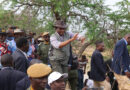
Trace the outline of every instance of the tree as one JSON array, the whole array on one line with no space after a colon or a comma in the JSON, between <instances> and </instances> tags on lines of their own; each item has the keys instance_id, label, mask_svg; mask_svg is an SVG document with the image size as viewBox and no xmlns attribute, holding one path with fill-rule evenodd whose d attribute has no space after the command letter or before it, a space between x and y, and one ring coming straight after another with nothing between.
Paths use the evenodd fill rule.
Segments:
<instances>
[{"instance_id":1,"label":"tree","mask_svg":"<svg viewBox=\"0 0 130 90\"><path fill-rule=\"evenodd\" d=\"M120 4L121 10L116 11L112 12L108 7L104 5L104 0L5 0L1 3L4 5L9 2L11 3L10 7L11 13L12 11L15 16L16 14L16 13L20 12L21 16L27 16L28 19L26 19L22 22L28 22L26 29L28 28L30 29L35 28L33 29L38 30L37 28L42 28L45 30L49 30L49 32L54 33L52 25L56 19L57 20L61 19L64 20L68 25L68 29L72 30L70 31L79 32L86 31L86 36L87 40L84 45L83 45L79 51L79 57L81 56L84 51L87 47L88 46L94 43L96 40L101 39L105 41L110 48L112 48L114 43L118 40L120 33L121 35L124 29L125 31L125 32L129 30L129 10L128 8L129 2L128 0L124 0L124 1L118 3L119 6ZM34 21L38 22L37 23L37 24L32 22ZM31 22L34 24L29 23Z\"/></svg>"}]
</instances>

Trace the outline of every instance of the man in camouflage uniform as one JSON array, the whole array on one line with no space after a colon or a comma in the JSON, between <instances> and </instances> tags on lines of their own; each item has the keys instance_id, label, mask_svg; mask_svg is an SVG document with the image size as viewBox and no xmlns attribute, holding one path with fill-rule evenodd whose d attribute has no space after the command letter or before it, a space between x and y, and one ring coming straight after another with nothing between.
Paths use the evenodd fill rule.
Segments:
<instances>
[{"instance_id":1,"label":"man in camouflage uniform","mask_svg":"<svg viewBox=\"0 0 130 90\"><path fill-rule=\"evenodd\" d=\"M48 76L51 72L52 71L50 67L47 65L41 63L37 63L32 65L28 68L27 73L28 74L31 84L29 88L26 90L48 90L46 88L47 80L48 82L47 78Z\"/></svg>"},{"instance_id":2,"label":"man in camouflage uniform","mask_svg":"<svg viewBox=\"0 0 130 90\"><path fill-rule=\"evenodd\" d=\"M55 71L57 71L61 73L68 73L68 62L70 55L70 43L75 40L77 39L77 37L79 40L83 41L84 39L85 38L81 37L78 38L78 36L78 34L74 34L70 32L67 32L66 30L67 26L66 26L65 22L64 22L61 20L57 20L54 25L56 31L55 32L50 38L50 42L51 46L49 52L49 56L50 62L52 66L52 69Z\"/></svg>"},{"instance_id":3,"label":"man in camouflage uniform","mask_svg":"<svg viewBox=\"0 0 130 90\"><path fill-rule=\"evenodd\" d=\"M44 40L45 41L41 43L38 48L37 55L38 53L38 57L41 61L42 59L44 64L49 64L48 53L50 45L50 37L49 32L44 32L42 35L42 36Z\"/></svg>"}]
</instances>

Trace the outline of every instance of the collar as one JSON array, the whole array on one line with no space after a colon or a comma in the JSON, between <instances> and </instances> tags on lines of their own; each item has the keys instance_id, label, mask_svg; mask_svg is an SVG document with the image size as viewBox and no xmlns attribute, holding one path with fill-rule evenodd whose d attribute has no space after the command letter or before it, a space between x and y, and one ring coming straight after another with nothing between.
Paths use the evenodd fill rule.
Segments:
<instances>
[{"instance_id":1,"label":"collar","mask_svg":"<svg viewBox=\"0 0 130 90\"><path fill-rule=\"evenodd\" d=\"M111 60L113 63L113 58Z\"/></svg>"},{"instance_id":2,"label":"collar","mask_svg":"<svg viewBox=\"0 0 130 90\"><path fill-rule=\"evenodd\" d=\"M19 51L23 53L26 58L27 59L28 59L27 54L23 51L21 49L17 48Z\"/></svg>"},{"instance_id":3,"label":"collar","mask_svg":"<svg viewBox=\"0 0 130 90\"><path fill-rule=\"evenodd\" d=\"M128 43L125 38L122 39L125 41L126 45L128 45Z\"/></svg>"},{"instance_id":4,"label":"collar","mask_svg":"<svg viewBox=\"0 0 130 90\"><path fill-rule=\"evenodd\" d=\"M66 32L65 32L63 36L60 36L57 32L55 33L59 35L59 37L63 37L64 36Z\"/></svg>"},{"instance_id":5,"label":"collar","mask_svg":"<svg viewBox=\"0 0 130 90\"><path fill-rule=\"evenodd\" d=\"M12 37L7 37L7 40L14 40L16 38Z\"/></svg>"},{"instance_id":6,"label":"collar","mask_svg":"<svg viewBox=\"0 0 130 90\"><path fill-rule=\"evenodd\" d=\"M25 52L18 48L17 49L23 53L25 53Z\"/></svg>"},{"instance_id":7,"label":"collar","mask_svg":"<svg viewBox=\"0 0 130 90\"><path fill-rule=\"evenodd\" d=\"M1 71L2 70L12 70L14 68L12 67L2 67Z\"/></svg>"},{"instance_id":8,"label":"collar","mask_svg":"<svg viewBox=\"0 0 130 90\"><path fill-rule=\"evenodd\" d=\"M96 50L97 52L101 52L97 49Z\"/></svg>"}]
</instances>

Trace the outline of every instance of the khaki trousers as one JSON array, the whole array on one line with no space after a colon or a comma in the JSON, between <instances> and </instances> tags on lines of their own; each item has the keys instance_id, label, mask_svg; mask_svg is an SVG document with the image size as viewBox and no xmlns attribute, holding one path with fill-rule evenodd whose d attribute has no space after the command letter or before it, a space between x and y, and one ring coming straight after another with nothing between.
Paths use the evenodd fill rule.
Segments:
<instances>
[{"instance_id":1,"label":"khaki trousers","mask_svg":"<svg viewBox=\"0 0 130 90\"><path fill-rule=\"evenodd\" d=\"M118 83L118 86L119 90L130 90L130 79L126 76L121 75L114 73L116 79Z\"/></svg>"},{"instance_id":2,"label":"khaki trousers","mask_svg":"<svg viewBox=\"0 0 130 90\"><path fill-rule=\"evenodd\" d=\"M103 81L94 81L94 86L95 88L100 87L104 89L102 90L111 90L111 86L109 82L105 80Z\"/></svg>"}]
</instances>

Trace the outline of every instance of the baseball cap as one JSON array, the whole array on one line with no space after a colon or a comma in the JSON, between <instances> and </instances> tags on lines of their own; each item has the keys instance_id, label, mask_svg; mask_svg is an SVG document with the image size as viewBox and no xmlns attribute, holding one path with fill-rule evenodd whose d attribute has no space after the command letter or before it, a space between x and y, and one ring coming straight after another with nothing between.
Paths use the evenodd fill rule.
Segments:
<instances>
[{"instance_id":1,"label":"baseball cap","mask_svg":"<svg viewBox=\"0 0 130 90\"><path fill-rule=\"evenodd\" d=\"M49 85L55 81L61 78L62 76L64 79L68 77L68 74L66 73L62 74L58 72L55 71L51 73L48 78L48 85Z\"/></svg>"}]
</instances>

